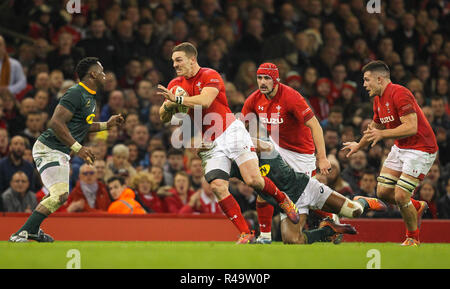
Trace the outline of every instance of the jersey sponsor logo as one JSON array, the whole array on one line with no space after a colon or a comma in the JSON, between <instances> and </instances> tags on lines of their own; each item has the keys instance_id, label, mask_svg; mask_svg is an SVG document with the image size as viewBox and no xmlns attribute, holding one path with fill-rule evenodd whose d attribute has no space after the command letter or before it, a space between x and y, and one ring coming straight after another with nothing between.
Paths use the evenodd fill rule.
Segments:
<instances>
[{"instance_id":1,"label":"jersey sponsor logo","mask_svg":"<svg viewBox=\"0 0 450 289\"><path fill-rule=\"evenodd\" d=\"M283 118L269 118L271 119L264 117L260 117L260 121L265 124L280 124L284 122Z\"/></svg>"},{"instance_id":2,"label":"jersey sponsor logo","mask_svg":"<svg viewBox=\"0 0 450 289\"><path fill-rule=\"evenodd\" d=\"M391 115L386 117L380 118L380 122L383 124L394 121L394 116Z\"/></svg>"},{"instance_id":3,"label":"jersey sponsor logo","mask_svg":"<svg viewBox=\"0 0 450 289\"><path fill-rule=\"evenodd\" d=\"M92 124L94 120L95 116L95 114L91 114L86 117L86 121L88 124Z\"/></svg>"},{"instance_id":4,"label":"jersey sponsor logo","mask_svg":"<svg viewBox=\"0 0 450 289\"><path fill-rule=\"evenodd\" d=\"M91 102L90 98L89 100L88 98L86 105L84 106L89 107L91 103Z\"/></svg>"},{"instance_id":5,"label":"jersey sponsor logo","mask_svg":"<svg viewBox=\"0 0 450 289\"><path fill-rule=\"evenodd\" d=\"M260 167L260 172L263 177L267 175L270 171L270 165L266 164Z\"/></svg>"}]
</instances>

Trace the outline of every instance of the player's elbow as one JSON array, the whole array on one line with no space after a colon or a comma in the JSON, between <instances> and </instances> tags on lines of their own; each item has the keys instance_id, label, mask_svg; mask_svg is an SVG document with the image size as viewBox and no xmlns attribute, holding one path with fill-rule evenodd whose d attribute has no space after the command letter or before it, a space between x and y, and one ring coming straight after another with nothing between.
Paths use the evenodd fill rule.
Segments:
<instances>
[{"instance_id":1,"label":"player's elbow","mask_svg":"<svg viewBox=\"0 0 450 289\"><path fill-rule=\"evenodd\" d=\"M207 109L211 106L212 102L213 101L206 100L201 103L202 109Z\"/></svg>"},{"instance_id":2,"label":"player's elbow","mask_svg":"<svg viewBox=\"0 0 450 289\"><path fill-rule=\"evenodd\" d=\"M418 130L417 124L411 124L409 127L408 131L408 135L410 136L415 135L417 134Z\"/></svg>"}]
</instances>

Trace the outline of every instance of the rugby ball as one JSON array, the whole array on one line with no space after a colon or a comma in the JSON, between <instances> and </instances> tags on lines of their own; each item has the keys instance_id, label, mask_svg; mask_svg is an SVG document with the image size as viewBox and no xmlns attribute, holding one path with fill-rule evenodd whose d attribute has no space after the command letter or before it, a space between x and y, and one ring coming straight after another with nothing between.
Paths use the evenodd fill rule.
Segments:
<instances>
[{"instance_id":1,"label":"rugby ball","mask_svg":"<svg viewBox=\"0 0 450 289\"><path fill-rule=\"evenodd\" d=\"M189 96L189 94L180 86L175 86L171 88L171 92L176 96L190 97ZM176 109L176 112L185 113L187 113L189 109L189 108L184 105L180 104L179 104Z\"/></svg>"}]
</instances>

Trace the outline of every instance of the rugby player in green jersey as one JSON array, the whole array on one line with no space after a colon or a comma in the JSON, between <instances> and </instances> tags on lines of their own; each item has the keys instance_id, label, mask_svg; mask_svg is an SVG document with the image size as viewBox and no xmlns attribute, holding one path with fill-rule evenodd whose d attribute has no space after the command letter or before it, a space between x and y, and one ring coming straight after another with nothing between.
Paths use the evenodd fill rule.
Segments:
<instances>
[{"instance_id":1,"label":"rugby player in green jersey","mask_svg":"<svg viewBox=\"0 0 450 289\"><path fill-rule=\"evenodd\" d=\"M341 217L353 218L358 217L366 210L381 211L386 210L386 204L375 198L359 197L351 200L338 193L325 185L303 173L295 172L281 157L270 142L253 138L254 144L259 155L259 162L261 174L271 179L279 189L286 193L296 205L299 211L300 216L300 220L298 224L293 224L281 212L281 231L283 242L287 244L308 244L320 241L327 241L334 238L340 234L356 234L356 230L351 226L347 224L337 224L328 218L322 221L318 229L307 231L303 231L309 210L322 210L326 212L337 214ZM235 177L241 179L239 171L233 162L229 177ZM264 199L276 207L276 203L269 195L260 194Z\"/></svg>"},{"instance_id":2,"label":"rugby player in green jersey","mask_svg":"<svg viewBox=\"0 0 450 289\"><path fill-rule=\"evenodd\" d=\"M60 100L49 123L47 130L41 134L33 147L32 154L38 171L41 177L44 186L48 189L49 193L39 204L21 228L9 238L10 242L26 242L31 239L40 242L53 242L53 238L40 229L40 225L50 214L54 212L68 199L69 191L70 153L76 154L88 164L93 164L95 157L91 150L81 144L88 133L106 130L114 126L121 126L125 119L120 115L114 115L106 122L94 122L96 107L96 91L105 84L105 75L103 67L97 58L88 57L83 59L76 65L76 72L80 82L67 90Z\"/></svg>"}]
</instances>

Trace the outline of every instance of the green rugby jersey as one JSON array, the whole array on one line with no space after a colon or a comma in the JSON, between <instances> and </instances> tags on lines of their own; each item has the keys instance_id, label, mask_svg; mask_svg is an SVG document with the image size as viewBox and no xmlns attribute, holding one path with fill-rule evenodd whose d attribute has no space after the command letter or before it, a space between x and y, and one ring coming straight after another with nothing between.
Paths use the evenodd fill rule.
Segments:
<instances>
[{"instance_id":1,"label":"green rugby jersey","mask_svg":"<svg viewBox=\"0 0 450 289\"><path fill-rule=\"evenodd\" d=\"M60 98L59 105L63 106L73 113L73 117L67 124L70 133L77 142L82 143L88 132L91 124L93 123L95 116L96 103L95 96L96 92L90 89L81 82L68 89L66 93ZM60 151L67 154L70 154L70 148L63 144L56 136L54 131L50 128L49 128L38 137L38 140L49 147Z\"/></svg>"},{"instance_id":2,"label":"green rugby jersey","mask_svg":"<svg viewBox=\"0 0 450 289\"><path fill-rule=\"evenodd\" d=\"M303 192L310 179L308 175L296 172L284 161L275 149L270 155L259 158L260 171L262 176L267 176L281 191L285 192L295 204ZM234 177L242 179L239 169L236 163L233 161L230 173L230 177ZM272 197L261 194L264 199L273 205L277 205L277 202Z\"/></svg>"}]
</instances>

